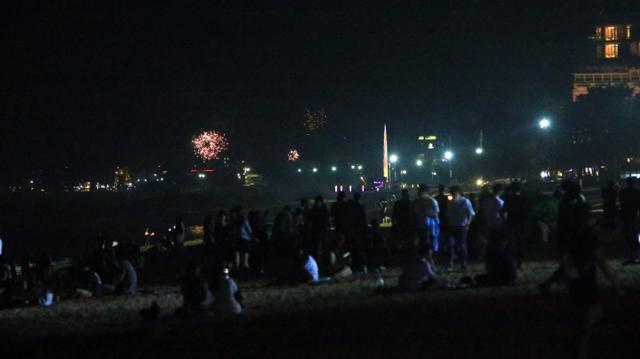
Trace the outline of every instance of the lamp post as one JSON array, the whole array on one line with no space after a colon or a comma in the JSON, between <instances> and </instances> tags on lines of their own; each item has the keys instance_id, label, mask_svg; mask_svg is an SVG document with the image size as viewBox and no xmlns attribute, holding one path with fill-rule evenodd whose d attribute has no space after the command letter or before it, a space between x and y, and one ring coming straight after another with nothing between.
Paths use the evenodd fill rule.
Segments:
<instances>
[{"instance_id":1,"label":"lamp post","mask_svg":"<svg viewBox=\"0 0 640 359\"><path fill-rule=\"evenodd\" d=\"M449 168L449 185L451 185L453 176L452 173L452 165L451 163L454 157L454 153L450 150L446 150L444 153L444 160L448 162Z\"/></svg>"},{"instance_id":2,"label":"lamp post","mask_svg":"<svg viewBox=\"0 0 640 359\"><path fill-rule=\"evenodd\" d=\"M399 159L398 155L397 154L393 154L389 156L389 160L392 171L393 169L394 177L394 181L397 182L397 178L396 165Z\"/></svg>"}]
</instances>

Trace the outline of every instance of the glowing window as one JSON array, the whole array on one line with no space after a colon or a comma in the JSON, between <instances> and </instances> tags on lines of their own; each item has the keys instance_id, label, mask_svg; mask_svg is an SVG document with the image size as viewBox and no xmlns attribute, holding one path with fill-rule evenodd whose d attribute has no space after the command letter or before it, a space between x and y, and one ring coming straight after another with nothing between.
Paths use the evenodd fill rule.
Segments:
<instances>
[{"instance_id":1,"label":"glowing window","mask_svg":"<svg viewBox=\"0 0 640 359\"><path fill-rule=\"evenodd\" d=\"M627 39L631 39L631 25L626 25L626 37Z\"/></svg>"},{"instance_id":2,"label":"glowing window","mask_svg":"<svg viewBox=\"0 0 640 359\"><path fill-rule=\"evenodd\" d=\"M605 47L605 58L609 59L616 58L617 58L619 53L618 51L619 45L617 44L606 44Z\"/></svg>"},{"instance_id":3,"label":"glowing window","mask_svg":"<svg viewBox=\"0 0 640 359\"><path fill-rule=\"evenodd\" d=\"M602 39L602 27L599 27L599 26L595 28L595 39L599 40Z\"/></svg>"},{"instance_id":4,"label":"glowing window","mask_svg":"<svg viewBox=\"0 0 640 359\"><path fill-rule=\"evenodd\" d=\"M615 26L606 26L604 29L604 36L605 40L609 41L612 40L618 40L618 34L617 27Z\"/></svg>"}]
</instances>

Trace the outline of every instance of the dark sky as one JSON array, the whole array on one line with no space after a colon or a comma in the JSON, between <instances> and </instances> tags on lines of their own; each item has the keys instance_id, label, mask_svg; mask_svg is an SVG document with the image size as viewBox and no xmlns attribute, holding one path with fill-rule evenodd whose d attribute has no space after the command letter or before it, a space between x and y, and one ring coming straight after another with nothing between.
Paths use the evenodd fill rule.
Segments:
<instances>
[{"instance_id":1,"label":"dark sky","mask_svg":"<svg viewBox=\"0 0 640 359\"><path fill-rule=\"evenodd\" d=\"M378 159L381 124L388 121L396 141L412 140L420 132L453 133L460 142L472 141L474 132L484 127L488 139L501 128L518 128L543 113L555 111L570 99L570 73L580 49L603 6L591 6L582 1L558 1L547 7L541 2L448 1L394 2L380 8L368 1L341 7L322 1L272 2L272 6L219 1L195 6L178 2L172 7L150 2L146 5L96 6L94 2L60 1L45 8L5 9L2 13L2 82L0 150L0 172L7 178L36 169L54 169L67 165L81 172L110 171L117 163L140 167L157 163L187 168L193 160L189 147L190 137L206 128L226 131L235 152L255 162L283 156L289 146L304 147L300 126L305 108L324 108L329 118L327 156L358 158L366 162Z\"/></svg>"}]
</instances>

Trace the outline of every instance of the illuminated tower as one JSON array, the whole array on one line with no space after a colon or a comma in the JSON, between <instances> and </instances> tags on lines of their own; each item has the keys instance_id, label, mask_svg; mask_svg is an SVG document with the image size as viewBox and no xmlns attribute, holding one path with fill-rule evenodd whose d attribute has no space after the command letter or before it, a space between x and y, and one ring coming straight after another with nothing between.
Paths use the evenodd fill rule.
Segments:
<instances>
[{"instance_id":1,"label":"illuminated tower","mask_svg":"<svg viewBox=\"0 0 640 359\"><path fill-rule=\"evenodd\" d=\"M389 168L388 147L387 126L385 122L384 126L383 139L383 176L385 181L389 181Z\"/></svg>"}]
</instances>

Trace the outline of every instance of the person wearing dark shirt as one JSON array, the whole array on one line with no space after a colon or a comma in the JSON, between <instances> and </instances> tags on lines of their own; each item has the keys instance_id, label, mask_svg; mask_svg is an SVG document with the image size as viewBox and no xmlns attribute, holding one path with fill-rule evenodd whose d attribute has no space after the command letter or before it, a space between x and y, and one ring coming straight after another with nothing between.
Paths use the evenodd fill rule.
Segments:
<instances>
[{"instance_id":1,"label":"person wearing dark shirt","mask_svg":"<svg viewBox=\"0 0 640 359\"><path fill-rule=\"evenodd\" d=\"M521 268L524 255L526 241L528 232L527 227L529 216L529 203L521 194L519 183L513 183L510 187L510 193L505 199L503 208L503 212L506 218L506 228L508 240L507 251L512 254L515 260L517 269Z\"/></svg>"},{"instance_id":2,"label":"person wearing dark shirt","mask_svg":"<svg viewBox=\"0 0 640 359\"><path fill-rule=\"evenodd\" d=\"M366 261L365 244L368 226L365 206L360 203L360 193L356 192L348 203L349 218L346 244L352 255L354 272L359 273L367 273Z\"/></svg>"},{"instance_id":3,"label":"person wearing dark shirt","mask_svg":"<svg viewBox=\"0 0 640 359\"><path fill-rule=\"evenodd\" d=\"M272 238L275 249L277 255L282 257L291 254L294 248L294 235L295 229L292 211L291 207L285 205L282 210L277 214L274 221Z\"/></svg>"},{"instance_id":4,"label":"person wearing dark shirt","mask_svg":"<svg viewBox=\"0 0 640 359\"><path fill-rule=\"evenodd\" d=\"M393 207L392 220L392 229L395 239L404 246L407 247L414 245L415 227L415 218L413 210L413 206L407 189L403 189L401 193L401 198L397 201L395 203Z\"/></svg>"},{"instance_id":5,"label":"person wearing dark shirt","mask_svg":"<svg viewBox=\"0 0 640 359\"><path fill-rule=\"evenodd\" d=\"M579 358L586 358L588 354L588 347L593 328L602 317L602 306L597 281L597 268L601 271L611 284L612 289L617 293L616 280L611 270L600 251L597 235L590 224L590 208L587 203L581 202L574 205L573 216L573 234L567 246L567 260L564 268L570 297L579 312L581 322L578 337L578 345L577 350Z\"/></svg>"},{"instance_id":6,"label":"person wearing dark shirt","mask_svg":"<svg viewBox=\"0 0 640 359\"><path fill-rule=\"evenodd\" d=\"M612 180L609 180L606 187L602 189L603 209L604 224L607 228L614 229L616 222L616 218L618 210L617 206L618 190L616 183Z\"/></svg>"},{"instance_id":7,"label":"person wearing dark shirt","mask_svg":"<svg viewBox=\"0 0 640 359\"><path fill-rule=\"evenodd\" d=\"M202 271L200 266L196 264L190 264L186 272L185 276L181 284L181 291L183 298L183 303L182 310L184 315L192 315L207 309L213 301L213 297L206 279L202 274Z\"/></svg>"},{"instance_id":8,"label":"person wearing dark shirt","mask_svg":"<svg viewBox=\"0 0 640 359\"><path fill-rule=\"evenodd\" d=\"M559 258L559 267L547 280L539 285L539 289L543 295L547 295L552 285L555 283L561 282L564 278L565 270L564 268L567 262L567 258L570 244L574 234L575 226L575 215L577 206L587 202L581 192L581 188L579 184L571 180L567 180L562 182L561 186L563 194L558 205L556 244Z\"/></svg>"},{"instance_id":9,"label":"person wearing dark shirt","mask_svg":"<svg viewBox=\"0 0 640 359\"><path fill-rule=\"evenodd\" d=\"M315 258L320 259L325 245L326 244L330 227L330 213L328 208L326 205L322 196L318 195L315 199L314 206L311 210L310 215L311 223L309 253Z\"/></svg>"},{"instance_id":10,"label":"person wearing dark shirt","mask_svg":"<svg viewBox=\"0 0 640 359\"><path fill-rule=\"evenodd\" d=\"M630 177L626 179L626 187L620 191L620 213L623 224L625 238L629 244L631 254L629 260L624 264L640 264L640 247L639 238L638 217L640 209L640 191L636 188L637 182L637 177Z\"/></svg>"},{"instance_id":11,"label":"person wearing dark shirt","mask_svg":"<svg viewBox=\"0 0 640 359\"><path fill-rule=\"evenodd\" d=\"M234 250L234 246L230 231L229 218L228 220L227 212L223 211L218 211L213 231L213 240L215 244L215 251L216 261L219 263L231 263L233 260Z\"/></svg>"}]
</instances>

